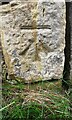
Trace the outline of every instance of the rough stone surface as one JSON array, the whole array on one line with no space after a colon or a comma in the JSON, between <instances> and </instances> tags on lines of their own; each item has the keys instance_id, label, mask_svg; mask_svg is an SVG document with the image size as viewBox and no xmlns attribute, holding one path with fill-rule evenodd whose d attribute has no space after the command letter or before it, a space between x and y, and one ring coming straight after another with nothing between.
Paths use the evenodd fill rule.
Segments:
<instances>
[{"instance_id":1,"label":"rough stone surface","mask_svg":"<svg viewBox=\"0 0 72 120\"><path fill-rule=\"evenodd\" d=\"M19 0L15 1L17 2L13 1L9 4L1 6L0 7L0 22L1 40L2 46L6 64L8 69L8 72L11 78L13 76L17 79L21 79L25 81L23 82L31 82L43 80L49 80L53 78L54 79L60 79L62 76L64 65L64 57L65 37L65 3L63 2L49 2L46 0L41 0L43 1L37 0L34 1L36 2L22 2L22 0Z\"/></svg>"}]
</instances>

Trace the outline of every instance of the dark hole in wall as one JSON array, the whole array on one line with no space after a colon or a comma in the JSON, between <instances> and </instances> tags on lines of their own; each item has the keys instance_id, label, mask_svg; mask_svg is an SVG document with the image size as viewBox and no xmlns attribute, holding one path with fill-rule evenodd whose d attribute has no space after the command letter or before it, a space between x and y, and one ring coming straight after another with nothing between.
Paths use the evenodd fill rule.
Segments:
<instances>
[{"instance_id":1,"label":"dark hole in wall","mask_svg":"<svg viewBox=\"0 0 72 120\"><path fill-rule=\"evenodd\" d=\"M71 34L70 36L71 32L70 34L71 29L69 16L70 14L70 2L66 2L66 27L65 40L66 44L65 42L65 50L64 51L65 55L65 59L64 68L63 75L62 86L66 89L70 88L69 87L70 71L70 44L71 46L70 42L70 38Z\"/></svg>"}]
</instances>

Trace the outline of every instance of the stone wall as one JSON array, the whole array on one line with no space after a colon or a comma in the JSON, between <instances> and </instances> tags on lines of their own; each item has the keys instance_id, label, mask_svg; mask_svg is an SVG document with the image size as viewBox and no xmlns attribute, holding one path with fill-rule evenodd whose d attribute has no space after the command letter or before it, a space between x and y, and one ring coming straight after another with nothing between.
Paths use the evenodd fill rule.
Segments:
<instances>
[{"instance_id":1,"label":"stone wall","mask_svg":"<svg viewBox=\"0 0 72 120\"><path fill-rule=\"evenodd\" d=\"M6 64L8 69L8 73L11 79L18 79L22 80L27 83L30 82L45 80L58 79L62 78L63 71L64 67L64 60L65 36L65 2L50 2L47 0L43 0L27 1L18 0L10 2L10 4L2 5L0 7L0 22L1 40L3 52Z\"/></svg>"}]
</instances>

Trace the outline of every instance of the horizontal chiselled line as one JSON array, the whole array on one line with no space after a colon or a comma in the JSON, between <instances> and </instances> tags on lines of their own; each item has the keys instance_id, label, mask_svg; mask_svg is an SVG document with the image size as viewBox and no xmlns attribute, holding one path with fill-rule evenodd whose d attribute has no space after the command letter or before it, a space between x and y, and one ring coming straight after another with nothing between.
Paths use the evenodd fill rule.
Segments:
<instances>
[{"instance_id":1,"label":"horizontal chiselled line","mask_svg":"<svg viewBox=\"0 0 72 120\"><path fill-rule=\"evenodd\" d=\"M37 27L29 26L21 26L20 29L51 29L51 27L47 25L42 25L40 26L35 26Z\"/></svg>"}]
</instances>

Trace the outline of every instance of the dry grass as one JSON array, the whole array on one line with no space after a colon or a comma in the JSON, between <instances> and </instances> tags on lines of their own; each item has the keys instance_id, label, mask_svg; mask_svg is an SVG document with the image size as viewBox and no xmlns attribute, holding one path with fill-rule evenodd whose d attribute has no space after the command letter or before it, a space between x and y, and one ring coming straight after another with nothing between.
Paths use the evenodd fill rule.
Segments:
<instances>
[{"instance_id":1,"label":"dry grass","mask_svg":"<svg viewBox=\"0 0 72 120\"><path fill-rule=\"evenodd\" d=\"M41 82L33 84L29 84L17 83L16 85L14 84L8 83L8 80L7 82L3 82L3 107L4 107L13 102L14 100L15 104L10 106L4 110L3 111L3 120L9 119L10 120L15 118L15 119L32 120L70 120L69 104L69 100L68 99L65 95L64 91L62 89L61 84L61 80L57 81L51 82Z\"/></svg>"}]
</instances>

